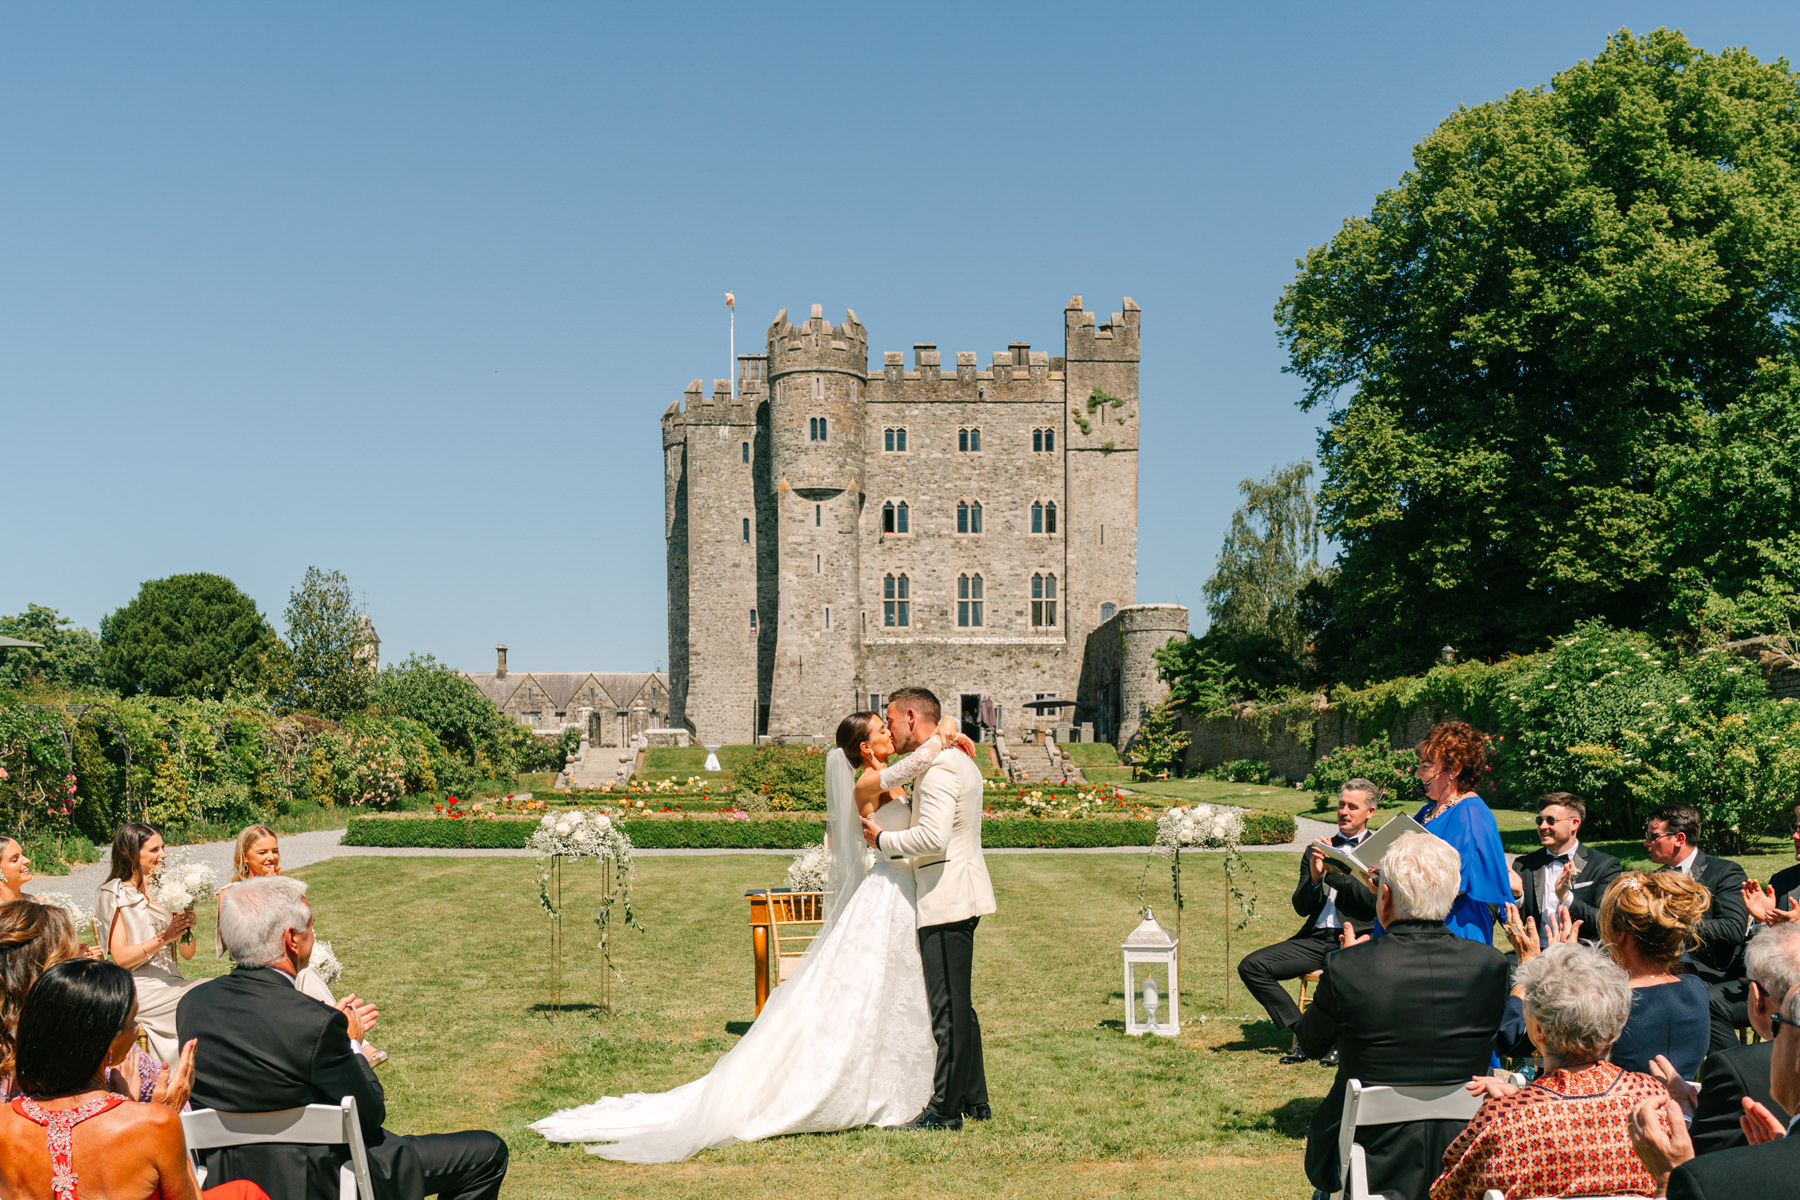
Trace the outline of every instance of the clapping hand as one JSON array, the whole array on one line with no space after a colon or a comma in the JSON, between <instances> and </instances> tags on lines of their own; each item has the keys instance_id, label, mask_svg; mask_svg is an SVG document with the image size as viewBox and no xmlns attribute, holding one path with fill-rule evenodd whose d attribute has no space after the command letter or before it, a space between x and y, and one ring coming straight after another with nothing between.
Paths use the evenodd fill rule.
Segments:
<instances>
[{"instance_id":1,"label":"clapping hand","mask_svg":"<svg viewBox=\"0 0 1800 1200\"><path fill-rule=\"evenodd\" d=\"M159 1069L152 1095L152 1103L159 1104L179 1113L189 1100L193 1088L197 1039L190 1039L182 1047L177 1063L173 1069L167 1064L163 1064Z\"/></svg>"},{"instance_id":2,"label":"clapping hand","mask_svg":"<svg viewBox=\"0 0 1800 1200\"><path fill-rule=\"evenodd\" d=\"M1789 908L1784 909L1777 907L1773 886L1763 887L1755 880L1746 880L1741 886L1741 895L1752 917L1758 922L1764 924L1778 924L1800 919L1800 897L1789 896Z\"/></svg>"},{"instance_id":3,"label":"clapping hand","mask_svg":"<svg viewBox=\"0 0 1800 1200\"><path fill-rule=\"evenodd\" d=\"M1658 1099L1646 1099L1634 1107L1629 1115L1628 1128L1633 1148L1646 1170L1657 1183L1658 1195L1662 1194L1674 1169L1694 1158L1695 1153L1679 1104L1672 1098L1665 1096Z\"/></svg>"},{"instance_id":4,"label":"clapping hand","mask_svg":"<svg viewBox=\"0 0 1800 1200\"><path fill-rule=\"evenodd\" d=\"M1345 920L1340 936L1340 948L1347 948L1370 941L1370 934L1357 935L1351 922Z\"/></svg>"},{"instance_id":5,"label":"clapping hand","mask_svg":"<svg viewBox=\"0 0 1800 1200\"><path fill-rule=\"evenodd\" d=\"M1649 1073L1663 1083L1671 1098L1681 1109L1685 1120L1691 1120L1697 1109L1697 1095L1692 1085L1685 1080L1667 1057L1659 1054L1649 1064Z\"/></svg>"},{"instance_id":6,"label":"clapping hand","mask_svg":"<svg viewBox=\"0 0 1800 1200\"><path fill-rule=\"evenodd\" d=\"M1746 1095L1742 1102L1744 1112L1740 1119L1740 1126L1750 1145L1760 1145L1786 1137L1785 1125L1765 1106Z\"/></svg>"},{"instance_id":7,"label":"clapping hand","mask_svg":"<svg viewBox=\"0 0 1800 1200\"><path fill-rule=\"evenodd\" d=\"M363 1002L353 994L342 998L335 1007L346 1015L348 1023L348 1036L353 1041L362 1041L374 1027L378 1018L378 1011L375 1005Z\"/></svg>"},{"instance_id":8,"label":"clapping hand","mask_svg":"<svg viewBox=\"0 0 1800 1200\"><path fill-rule=\"evenodd\" d=\"M1566 910L1559 907L1545 914L1545 923L1541 939L1534 917L1521 919L1517 905L1507 904L1504 929L1518 954L1520 966L1538 957L1543 948L1553 944L1571 943L1577 940L1581 921L1571 917Z\"/></svg>"}]
</instances>

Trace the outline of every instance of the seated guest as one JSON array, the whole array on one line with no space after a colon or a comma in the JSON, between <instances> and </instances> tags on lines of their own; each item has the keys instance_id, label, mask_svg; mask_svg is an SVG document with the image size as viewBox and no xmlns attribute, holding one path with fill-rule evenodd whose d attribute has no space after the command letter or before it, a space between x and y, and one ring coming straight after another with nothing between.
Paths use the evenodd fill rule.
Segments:
<instances>
[{"instance_id":1,"label":"seated guest","mask_svg":"<svg viewBox=\"0 0 1800 1200\"><path fill-rule=\"evenodd\" d=\"M1509 1197L1634 1194L1651 1195L1655 1185L1633 1152L1625 1121L1636 1103L1665 1094L1663 1084L1648 1075L1628 1072L1605 1060L1631 1009L1631 992L1624 971L1595 946L1556 943L1519 969L1516 981L1523 985L1526 1028L1544 1063L1544 1074L1520 1089L1491 1078L1477 1078L1469 1089L1489 1096L1444 1156L1444 1173L1431 1185L1430 1200L1479 1200L1490 1187Z\"/></svg>"},{"instance_id":2,"label":"seated guest","mask_svg":"<svg viewBox=\"0 0 1800 1200\"><path fill-rule=\"evenodd\" d=\"M1762 924L1775 924L1800 919L1800 879L1800 860L1773 875L1766 889L1760 887L1756 881L1747 881L1743 886L1743 895L1753 919ZM1790 815L1790 833L1796 859L1800 859L1800 805Z\"/></svg>"},{"instance_id":3,"label":"seated guest","mask_svg":"<svg viewBox=\"0 0 1800 1200\"><path fill-rule=\"evenodd\" d=\"M1681 1089L1693 1116L1690 1133L1696 1155L1746 1145L1741 1119L1745 1097L1770 1109L1785 1126L1788 1115L1770 1094L1770 1070L1775 1036L1770 1016L1779 1010L1781 999L1800 983L1800 925L1784 924L1759 929L1747 947L1748 1020L1762 1040L1750 1045L1737 1044L1709 1055L1700 1068L1697 1103L1684 1084Z\"/></svg>"},{"instance_id":4,"label":"seated guest","mask_svg":"<svg viewBox=\"0 0 1800 1200\"><path fill-rule=\"evenodd\" d=\"M1424 787L1428 802L1415 814L1415 819L1458 852L1460 864L1459 890L1445 921L1458 936L1492 945L1495 911L1512 899L1507 861L1493 814L1475 790L1486 768L1488 754L1486 738L1464 722L1450 721L1432 726L1417 748L1420 763L1415 773Z\"/></svg>"},{"instance_id":5,"label":"seated guest","mask_svg":"<svg viewBox=\"0 0 1800 1200\"><path fill-rule=\"evenodd\" d=\"M1487 1070L1508 987L1509 964L1495 948L1454 934L1443 922L1458 894L1461 868L1456 850L1437 837L1416 833L1399 837L1382 858L1376 914L1387 932L1375 939L1360 938L1328 957L1325 976L1297 1031L1302 1052L1315 1057L1335 1044L1341 1057L1333 1086L1311 1119L1305 1155L1306 1177L1323 1193L1339 1192L1345 1183L1337 1145L1348 1079L1383 1085L1455 1085ZM1420 1121L1359 1129L1355 1138L1366 1150L1370 1190L1422 1197L1442 1167L1443 1153L1463 1127L1460 1121Z\"/></svg>"},{"instance_id":6,"label":"seated guest","mask_svg":"<svg viewBox=\"0 0 1800 1200\"><path fill-rule=\"evenodd\" d=\"M273 831L260 824L253 824L240 831L235 841L233 878L219 892L220 898L231 887L248 878L281 875L279 841ZM329 1006L336 1007L338 1002L323 978L313 967L307 966L298 973L294 984L301 992ZM382 1065L389 1057L387 1053L376 1049L365 1039L360 1050L373 1066ZM226 954L222 936L215 934L216 955L223 958Z\"/></svg>"},{"instance_id":7,"label":"seated guest","mask_svg":"<svg viewBox=\"0 0 1800 1200\"><path fill-rule=\"evenodd\" d=\"M498 1195L508 1162L505 1142L486 1130L404 1137L384 1130L385 1100L382 1086L358 1047L374 1009L347 997L334 1009L296 990L294 979L308 964L315 940L305 883L279 875L248 879L226 890L219 901L223 943L237 967L228 975L200 984L181 999L177 1021L182 1034L199 1039L192 1098L194 1105L232 1112L271 1111L313 1103L338 1104L345 1095L355 1097L380 1200L416 1200L429 1193L460 1200L491 1200ZM201 1152L212 1179L253 1179L276 1200L335 1195L337 1170L349 1152L342 1146L250 1145Z\"/></svg>"},{"instance_id":8,"label":"seated guest","mask_svg":"<svg viewBox=\"0 0 1800 1200\"><path fill-rule=\"evenodd\" d=\"M1701 823L1699 811L1685 804L1665 804L1652 811L1647 822L1645 845L1649 857L1660 866L1660 873L1682 873L1710 890L1710 905L1696 929L1697 945L1691 948L1692 970L1708 987L1711 1019L1710 1050L1726 1049L1736 1040L1735 1029L1746 1024L1743 952L1748 937L1749 917L1742 890L1747 878L1742 868L1729 860L1712 857L1700 849Z\"/></svg>"},{"instance_id":9,"label":"seated guest","mask_svg":"<svg viewBox=\"0 0 1800 1200\"><path fill-rule=\"evenodd\" d=\"M1676 871L1626 872L1609 886L1601 905L1601 935L1608 951L1627 972L1633 992L1631 1014L1612 1051L1612 1061L1627 1070L1646 1074L1657 1055L1666 1056L1684 1079L1694 1079L1709 1046L1709 1017L1707 988L1695 974L1684 972L1683 954L1692 946L1696 930L1711 901L1706 888Z\"/></svg>"},{"instance_id":10,"label":"seated guest","mask_svg":"<svg viewBox=\"0 0 1800 1200\"><path fill-rule=\"evenodd\" d=\"M193 942L180 940L195 926L193 912L171 914L149 896L150 883L167 857L163 837L155 828L142 822L130 822L119 828L112 846L110 874L99 890L95 927L114 962L132 973L138 996L139 1020L154 1055L165 1063L177 1058L176 1006L183 993L196 983L182 976L175 956L190 960L196 951Z\"/></svg>"},{"instance_id":11,"label":"seated guest","mask_svg":"<svg viewBox=\"0 0 1800 1200\"><path fill-rule=\"evenodd\" d=\"M30 861L23 851L22 844L10 835L0 834L0 904L9 903L24 898L23 884L35 877L29 868Z\"/></svg>"},{"instance_id":12,"label":"seated guest","mask_svg":"<svg viewBox=\"0 0 1800 1200\"><path fill-rule=\"evenodd\" d=\"M1750 1145L1696 1156L1678 1101L1667 1095L1640 1103L1631 1114L1630 1127L1633 1147L1659 1186L1657 1194L1676 1200L1773 1200L1794 1195L1800 1175L1800 1137L1793 1133L1796 1121L1778 1122L1765 1109L1746 1103L1745 1123ZM1783 1002L1771 1054L1770 1093L1787 1112L1800 1112L1800 989L1793 990Z\"/></svg>"},{"instance_id":13,"label":"seated guest","mask_svg":"<svg viewBox=\"0 0 1800 1200\"><path fill-rule=\"evenodd\" d=\"M1292 898L1294 911L1306 920L1296 935L1247 955L1238 966L1239 977L1280 1029L1292 1033L1302 1014L1282 982L1322 969L1327 955L1338 948L1340 932L1346 920L1366 930L1374 918L1374 896L1360 882L1328 867L1324 854L1312 849L1302 857L1298 883ZM1341 788L1337 808L1338 832L1329 839L1330 845L1352 849L1368 838L1367 822L1379 801L1380 787L1365 779L1352 779ZM1307 1061L1296 1040L1289 1053L1279 1060L1285 1064ZM1323 1065L1337 1065L1328 1053Z\"/></svg>"},{"instance_id":14,"label":"seated guest","mask_svg":"<svg viewBox=\"0 0 1800 1200\"><path fill-rule=\"evenodd\" d=\"M175 1105L136 1103L107 1089L107 1070L131 1051L137 1034L135 989L130 974L111 964L79 958L52 965L35 983L19 1016L17 1078L22 1095L0 1110L0 1195L16 1200L76 1200L78 1184L81 1196L134 1200L267 1200L252 1183L229 1183L199 1192Z\"/></svg>"},{"instance_id":15,"label":"seated guest","mask_svg":"<svg viewBox=\"0 0 1800 1200\"><path fill-rule=\"evenodd\" d=\"M1617 858L1581 844L1578 835L1585 818L1585 803L1569 793L1553 792L1539 798L1536 830L1540 848L1521 857L1513 864L1521 883L1518 907L1520 917L1534 922L1541 930L1546 912L1559 907L1584 924L1580 939L1595 944L1599 939L1599 904L1608 884L1621 873L1622 865Z\"/></svg>"}]
</instances>

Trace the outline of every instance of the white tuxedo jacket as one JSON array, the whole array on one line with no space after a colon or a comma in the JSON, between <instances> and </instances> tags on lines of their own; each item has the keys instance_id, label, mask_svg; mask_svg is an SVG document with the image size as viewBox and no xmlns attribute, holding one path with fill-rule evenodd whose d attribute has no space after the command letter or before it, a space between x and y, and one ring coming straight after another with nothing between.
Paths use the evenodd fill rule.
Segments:
<instances>
[{"instance_id":1,"label":"white tuxedo jacket","mask_svg":"<svg viewBox=\"0 0 1800 1200\"><path fill-rule=\"evenodd\" d=\"M917 925L922 928L990 914L996 910L993 889L981 850L982 778L973 761L959 750L949 749L940 754L916 783L911 805L912 823L908 829L883 832L876 843L887 859L909 859L915 873L917 894Z\"/></svg>"}]
</instances>

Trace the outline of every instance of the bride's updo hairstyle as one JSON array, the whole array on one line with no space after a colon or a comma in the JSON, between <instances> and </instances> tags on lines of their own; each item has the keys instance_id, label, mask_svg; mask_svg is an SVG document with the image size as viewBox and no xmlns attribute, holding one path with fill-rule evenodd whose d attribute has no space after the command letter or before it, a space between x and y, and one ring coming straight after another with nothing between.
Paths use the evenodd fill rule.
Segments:
<instances>
[{"instance_id":1,"label":"bride's updo hairstyle","mask_svg":"<svg viewBox=\"0 0 1800 1200\"><path fill-rule=\"evenodd\" d=\"M837 747L842 750L853 766L859 766L862 762L862 745L869 740L871 727L875 721L880 719L879 714L869 711L860 711L851 714L842 720L837 728L835 740Z\"/></svg>"}]
</instances>

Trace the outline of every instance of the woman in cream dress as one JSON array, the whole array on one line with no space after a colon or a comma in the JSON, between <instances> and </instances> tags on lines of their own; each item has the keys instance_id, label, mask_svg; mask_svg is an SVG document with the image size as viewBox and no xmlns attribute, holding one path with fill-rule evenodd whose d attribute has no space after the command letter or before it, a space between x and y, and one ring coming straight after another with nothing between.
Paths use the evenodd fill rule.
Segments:
<instances>
[{"instance_id":1,"label":"woman in cream dress","mask_svg":"<svg viewBox=\"0 0 1800 1200\"><path fill-rule=\"evenodd\" d=\"M167 857L162 836L153 826L140 822L130 822L120 828L113 843L110 875L99 891L95 922L115 963L132 973L138 997L138 1022L148 1039L152 1053L165 1063L177 1062L176 1007L185 990L201 981L183 978L176 958L191 959L196 951L192 941L181 942L182 936L191 932L196 919L191 911L173 915L147 895L148 883Z\"/></svg>"}]
</instances>

